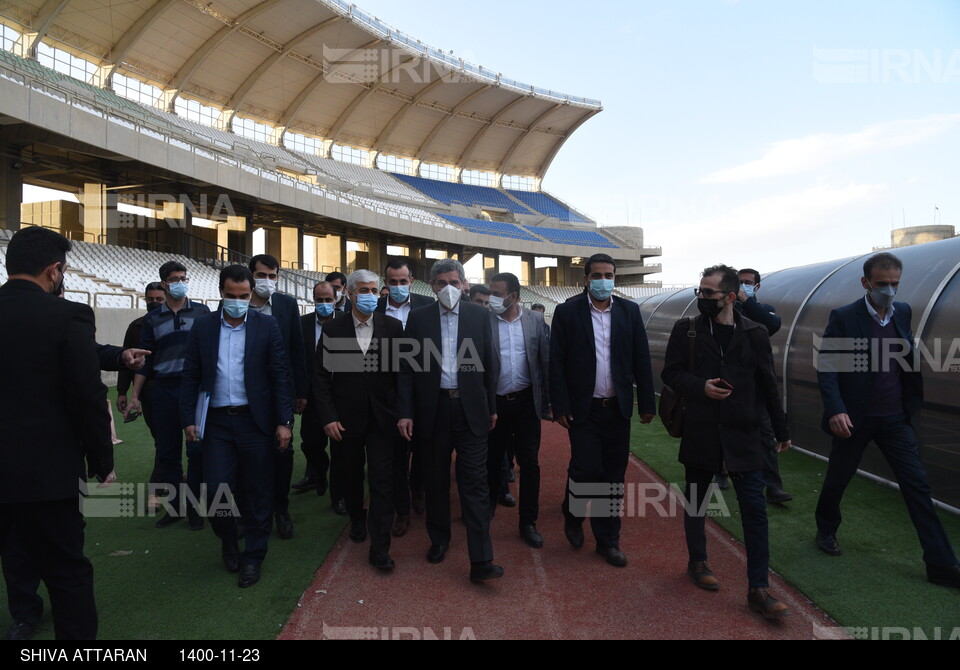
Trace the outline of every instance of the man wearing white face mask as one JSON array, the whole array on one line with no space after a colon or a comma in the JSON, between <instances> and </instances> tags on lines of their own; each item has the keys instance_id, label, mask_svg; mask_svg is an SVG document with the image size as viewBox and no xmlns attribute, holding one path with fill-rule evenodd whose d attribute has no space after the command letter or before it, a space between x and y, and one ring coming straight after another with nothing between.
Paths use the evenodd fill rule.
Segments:
<instances>
[{"instance_id":1,"label":"man wearing white face mask","mask_svg":"<svg viewBox=\"0 0 960 670\"><path fill-rule=\"evenodd\" d=\"M295 399L294 414L302 414L306 407L309 383L306 372L305 352L298 303L293 297L277 292L280 275L279 261L271 255L261 254L250 259L248 266L255 280L254 292L251 297L250 309L275 318L279 326L287 359L287 365L290 375L288 393ZM276 460L275 471L276 476L274 510L278 536L282 539L290 539L293 534L293 522L289 512L289 494L294 466L294 450L274 451Z\"/></svg>"},{"instance_id":2,"label":"man wearing white face mask","mask_svg":"<svg viewBox=\"0 0 960 670\"><path fill-rule=\"evenodd\" d=\"M866 349L867 364L854 371L839 371L823 345L817 362L819 383L824 405L822 429L833 437L829 463L816 509L817 547L829 556L840 556L841 550L836 535L841 523L840 505L845 489L856 472L866 447L872 441L879 447L894 474L922 547L928 580L935 584L960 588L960 565L931 499L931 491L914 430L913 419L923 400L922 380L911 327L912 310L907 302L893 302L899 288L903 264L893 253L879 253L864 262L861 284L866 295L851 304L832 311L823 337L838 343L838 338L854 338L872 342Z\"/></svg>"},{"instance_id":3,"label":"man wearing white face mask","mask_svg":"<svg viewBox=\"0 0 960 670\"><path fill-rule=\"evenodd\" d=\"M426 560L435 564L443 561L451 541L450 472L452 452L457 451L456 468L461 507L467 530L468 551L471 564L470 579L476 582L499 578L504 570L493 563L486 464L488 434L496 425L496 386L498 378L489 311L461 299L465 279L462 263L451 259L436 261L431 270L431 283L440 303L413 310L408 320L405 337L415 349L401 353L399 386L400 418L398 425L402 437L408 441L415 439L423 457L427 526L431 542Z\"/></svg>"},{"instance_id":4,"label":"man wearing white face mask","mask_svg":"<svg viewBox=\"0 0 960 670\"><path fill-rule=\"evenodd\" d=\"M347 296L346 287L347 276L342 273L336 271L327 274L324 280L331 284L335 290L335 309L344 314L349 314L352 310L353 306Z\"/></svg>"},{"instance_id":5,"label":"man wearing white face mask","mask_svg":"<svg viewBox=\"0 0 960 670\"><path fill-rule=\"evenodd\" d=\"M562 508L565 518L565 535L573 547L578 548L584 544L583 521L588 512L582 498L593 498L590 519L598 553L611 565L625 567L628 560L619 547L621 522L617 512L623 495L611 494L608 509L600 510L600 500L586 492L578 494L578 484L609 484L612 492L623 485L628 459L635 384L637 389L638 407L642 423L651 423L656 411L650 354L646 335L638 306L634 303L612 295L615 283L616 263L608 254L594 254L584 265L586 293L557 306L554 316L550 344L549 384L554 417L570 433L571 447L567 495Z\"/></svg>"}]
</instances>

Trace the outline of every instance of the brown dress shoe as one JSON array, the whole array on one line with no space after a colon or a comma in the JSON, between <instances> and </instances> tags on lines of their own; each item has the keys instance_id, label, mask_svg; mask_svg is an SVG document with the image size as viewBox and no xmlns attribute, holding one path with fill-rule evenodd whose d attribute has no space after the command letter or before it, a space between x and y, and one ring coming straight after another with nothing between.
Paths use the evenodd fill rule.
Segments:
<instances>
[{"instance_id":1,"label":"brown dress shoe","mask_svg":"<svg viewBox=\"0 0 960 670\"><path fill-rule=\"evenodd\" d=\"M391 530L391 534L395 537L403 537L408 533L410 526L410 515L397 515Z\"/></svg>"},{"instance_id":2,"label":"brown dress shoe","mask_svg":"<svg viewBox=\"0 0 960 670\"><path fill-rule=\"evenodd\" d=\"M692 561L688 563L688 574L696 586L704 590L715 591L719 590L720 585L718 580L714 575L707 565L705 561Z\"/></svg>"},{"instance_id":3,"label":"brown dress shoe","mask_svg":"<svg viewBox=\"0 0 960 670\"><path fill-rule=\"evenodd\" d=\"M785 605L771 596L766 588L750 588L748 592L748 605L750 610L761 614L764 618L771 619L781 618L789 613L789 608Z\"/></svg>"}]
</instances>

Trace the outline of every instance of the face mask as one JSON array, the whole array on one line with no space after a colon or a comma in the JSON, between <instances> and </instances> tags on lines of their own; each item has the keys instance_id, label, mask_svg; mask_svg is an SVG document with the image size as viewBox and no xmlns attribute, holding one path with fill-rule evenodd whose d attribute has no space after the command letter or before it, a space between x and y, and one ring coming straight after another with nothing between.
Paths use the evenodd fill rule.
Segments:
<instances>
[{"instance_id":1,"label":"face mask","mask_svg":"<svg viewBox=\"0 0 960 670\"><path fill-rule=\"evenodd\" d=\"M896 290L891 285L870 290L869 294L872 301L879 309L887 309L893 304L896 294Z\"/></svg>"},{"instance_id":2,"label":"face mask","mask_svg":"<svg viewBox=\"0 0 960 670\"><path fill-rule=\"evenodd\" d=\"M152 302L148 303L147 304L147 311L150 312L155 310L156 309L160 308L160 307L162 303Z\"/></svg>"},{"instance_id":3,"label":"face mask","mask_svg":"<svg viewBox=\"0 0 960 670\"><path fill-rule=\"evenodd\" d=\"M355 301L357 308L362 314L367 315L373 314L376 309L378 302L377 295L368 293L366 294L362 294L355 296L356 300Z\"/></svg>"},{"instance_id":4,"label":"face mask","mask_svg":"<svg viewBox=\"0 0 960 670\"><path fill-rule=\"evenodd\" d=\"M723 310L726 304L720 304L716 299L706 298L699 298L697 302L698 309L700 313L709 318L716 318Z\"/></svg>"},{"instance_id":5,"label":"face mask","mask_svg":"<svg viewBox=\"0 0 960 670\"><path fill-rule=\"evenodd\" d=\"M188 293L188 284L181 282L170 284L168 284L168 290L170 295L176 300L180 300L186 297Z\"/></svg>"},{"instance_id":6,"label":"face mask","mask_svg":"<svg viewBox=\"0 0 960 670\"><path fill-rule=\"evenodd\" d=\"M258 296L265 299L269 299L272 294L277 291L277 280L273 280L266 278L257 278L255 281L255 291Z\"/></svg>"},{"instance_id":7,"label":"face mask","mask_svg":"<svg viewBox=\"0 0 960 670\"><path fill-rule=\"evenodd\" d=\"M508 308L505 303L505 299L495 296L491 295L490 298L489 307L492 312L497 315L501 315L506 312Z\"/></svg>"},{"instance_id":8,"label":"face mask","mask_svg":"<svg viewBox=\"0 0 960 670\"><path fill-rule=\"evenodd\" d=\"M344 295L342 291L338 290L337 290L335 294L335 304L339 304L342 300Z\"/></svg>"},{"instance_id":9,"label":"face mask","mask_svg":"<svg viewBox=\"0 0 960 670\"><path fill-rule=\"evenodd\" d=\"M223 299L223 309L228 316L232 318L243 318L247 313L249 306L249 300L229 299Z\"/></svg>"},{"instance_id":10,"label":"face mask","mask_svg":"<svg viewBox=\"0 0 960 670\"><path fill-rule=\"evenodd\" d=\"M459 302L462 296L461 290L458 288L448 284L441 289L438 294L438 298L441 305L448 310L453 310Z\"/></svg>"},{"instance_id":11,"label":"face mask","mask_svg":"<svg viewBox=\"0 0 960 670\"><path fill-rule=\"evenodd\" d=\"M751 285L741 284L741 289L744 293L748 299L754 297L756 288L755 285Z\"/></svg>"},{"instance_id":12,"label":"face mask","mask_svg":"<svg viewBox=\"0 0 960 670\"><path fill-rule=\"evenodd\" d=\"M334 303L315 303L315 310L318 316L322 318L326 318L330 317L333 313L335 309Z\"/></svg>"},{"instance_id":13,"label":"face mask","mask_svg":"<svg viewBox=\"0 0 960 670\"><path fill-rule=\"evenodd\" d=\"M404 303L408 299L410 290L408 285L402 285L398 286L389 286L390 297L393 302L400 304Z\"/></svg>"},{"instance_id":14,"label":"face mask","mask_svg":"<svg viewBox=\"0 0 960 670\"><path fill-rule=\"evenodd\" d=\"M592 296L599 301L605 301L611 297L615 284L614 279L591 279L590 281L589 290Z\"/></svg>"}]
</instances>

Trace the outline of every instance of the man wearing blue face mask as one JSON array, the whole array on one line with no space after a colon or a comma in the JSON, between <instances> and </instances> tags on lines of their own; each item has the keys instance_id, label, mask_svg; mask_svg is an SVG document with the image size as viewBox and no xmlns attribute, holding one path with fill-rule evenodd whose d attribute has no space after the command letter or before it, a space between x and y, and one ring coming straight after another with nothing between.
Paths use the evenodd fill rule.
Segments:
<instances>
[{"instance_id":1,"label":"man wearing blue face mask","mask_svg":"<svg viewBox=\"0 0 960 670\"><path fill-rule=\"evenodd\" d=\"M222 309L199 319L191 332L185 356L180 403L180 421L189 442L202 442L207 500L213 529L221 541L222 559L227 571L240 572L238 587L245 588L258 582L270 535L274 500L274 450L285 451L290 447L293 422L293 399L290 395L286 353L277 320L249 309L255 281L247 266L234 265L223 268L220 274ZM239 551L235 494L243 493L244 551ZM210 395L206 419L196 417L200 394Z\"/></svg>"},{"instance_id":2,"label":"man wearing blue face mask","mask_svg":"<svg viewBox=\"0 0 960 670\"><path fill-rule=\"evenodd\" d=\"M565 519L565 535L573 547L578 548L584 544L583 520L589 514L597 551L611 566L626 567L627 559L619 547L621 522L617 511L622 503L622 494L609 495L609 504L602 510L599 498L590 491L591 485L608 484L610 492L623 485L628 459L635 384L637 388L639 413L642 423L651 423L656 411L651 361L647 338L638 306L632 302L612 295L615 284L616 263L608 254L594 254L584 265L586 293L558 306L554 314L550 346L549 386L554 418L570 433L571 447L567 493L562 508ZM593 499L591 510L587 510L584 498Z\"/></svg>"},{"instance_id":3,"label":"man wearing blue face mask","mask_svg":"<svg viewBox=\"0 0 960 670\"><path fill-rule=\"evenodd\" d=\"M879 253L864 262L861 284L867 295L851 304L832 311L823 338L861 338L869 342L866 364L852 371L837 370L836 354L827 354L825 349L836 344L823 343L817 363L819 384L824 403L822 429L833 437L829 463L816 510L816 546L829 555L840 556L841 550L836 535L841 523L840 503L846 487L855 474L866 447L872 440L879 447L894 474L922 547L928 580L935 584L960 588L960 565L931 499L931 491L914 430L913 419L923 400L922 380L911 327L911 307L907 303L893 301L899 288L903 264L893 253Z\"/></svg>"},{"instance_id":4,"label":"man wearing blue face mask","mask_svg":"<svg viewBox=\"0 0 960 670\"><path fill-rule=\"evenodd\" d=\"M421 459L413 450L413 445L402 439L397 439L394 469L394 502L397 516L391 531L394 536L399 537L406 535L409 529L411 505L416 513L423 515L425 508ZM411 310L429 305L435 302L434 298L411 292L414 279L409 260L400 256L389 260L384 270L384 280L389 294L380 298L376 311L398 319L405 328Z\"/></svg>"},{"instance_id":5,"label":"man wearing blue face mask","mask_svg":"<svg viewBox=\"0 0 960 670\"><path fill-rule=\"evenodd\" d=\"M758 295L761 287L761 277L759 271L749 268L739 270L740 291L734 304L735 311L764 326L771 340L781 327L782 321L772 305L760 303ZM766 463L764 469L764 476L766 487L766 498L769 503L780 504L791 501L793 497L783 489L783 484L779 469L776 439L769 416L762 404L758 404L758 411L761 422L761 439L766 449ZM726 475L717 475L717 482L721 489L726 490L728 486Z\"/></svg>"},{"instance_id":6,"label":"man wearing blue face mask","mask_svg":"<svg viewBox=\"0 0 960 670\"><path fill-rule=\"evenodd\" d=\"M165 491L169 493L165 503L166 514L157 521L156 527L164 528L182 519L185 513L189 518L191 529L200 530L204 525L192 504L188 505L180 493L183 486L183 437L179 417L180 392L185 354L189 334L196 320L210 311L205 305L188 299L189 283L186 267L177 261L169 261L159 268L159 275L167 299L160 307L148 313L141 325L141 345L152 352L141 369L136 372L127 411L139 413L142 409L140 398L146 384L150 383L154 435L156 448L155 477L157 481L151 482L151 494L163 495ZM187 442L187 484L195 499L198 495L202 476L202 464L199 444Z\"/></svg>"}]
</instances>

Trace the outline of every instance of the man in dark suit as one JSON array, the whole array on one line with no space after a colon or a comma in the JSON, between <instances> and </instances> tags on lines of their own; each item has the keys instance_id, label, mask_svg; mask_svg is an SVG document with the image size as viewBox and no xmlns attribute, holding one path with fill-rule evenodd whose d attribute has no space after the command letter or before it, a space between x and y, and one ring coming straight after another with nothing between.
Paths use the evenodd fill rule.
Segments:
<instances>
[{"instance_id":1,"label":"man in dark suit","mask_svg":"<svg viewBox=\"0 0 960 670\"><path fill-rule=\"evenodd\" d=\"M250 306L251 310L271 316L277 321L283 341L290 376L288 393L295 399L294 414L302 414L306 407L309 381L306 372L305 350L298 302L293 297L277 292L280 274L279 261L271 255L263 254L252 257L248 266L254 278L255 284ZM289 512L289 494L294 466L294 449L274 450L275 463L274 511L278 535L282 539L289 539L293 536L294 525Z\"/></svg>"},{"instance_id":2,"label":"man in dark suit","mask_svg":"<svg viewBox=\"0 0 960 670\"><path fill-rule=\"evenodd\" d=\"M188 441L201 441L204 467L203 480L207 488L208 514L215 532L222 542L222 557L226 568L232 572L240 571L238 585L242 588L251 586L260 580L260 568L267 551L274 497L274 451L288 449L292 433L294 403L289 394L290 384L283 341L276 320L248 310L255 282L247 267L235 265L226 267L220 272L221 309L198 320L190 334L183 370L183 383L180 395L181 420ZM239 553L235 502L229 501L233 493L241 490L243 495L244 552ZM196 412L202 396L210 396L204 425Z\"/></svg>"},{"instance_id":3,"label":"man in dark suit","mask_svg":"<svg viewBox=\"0 0 960 670\"><path fill-rule=\"evenodd\" d=\"M418 514L424 514L424 501L422 467L421 461L416 453L411 460L411 443L399 438L396 445L396 454L394 468L394 502L397 516L391 531L394 536L399 537L405 536L409 529L411 504ZM388 296L380 298L376 311L398 319L405 328L410 312L414 309L432 304L436 301L428 296L411 293L411 287L414 280L409 260L400 257L390 259L385 267L384 274L385 287L389 292Z\"/></svg>"},{"instance_id":4,"label":"man in dark suit","mask_svg":"<svg viewBox=\"0 0 960 670\"><path fill-rule=\"evenodd\" d=\"M438 296L439 304L414 309L408 320L405 336L416 348L413 352L400 351L400 433L407 440L416 439L423 460L427 527L431 542L426 560L438 564L444 559L451 538L450 471L452 451L457 449L456 472L462 512L466 526L472 581L484 581L501 577L504 569L493 564L493 551L489 530L490 519L486 470L488 434L496 425L496 386L498 378L489 312L461 299L465 278L462 264L452 259L436 261L431 269L431 285Z\"/></svg>"},{"instance_id":5,"label":"man in dark suit","mask_svg":"<svg viewBox=\"0 0 960 670\"><path fill-rule=\"evenodd\" d=\"M98 632L92 566L83 553L83 519L77 504L86 473L107 479L113 469L113 452L108 414L103 410L108 396L100 378L93 311L87 306L56 298L63 283L69 240L45 228L33 227L17 232L10 241L6 255L9 280L0 290L0 348L16 354L4 356L0 365L4 382L0 387L0 467L8 479L0 494L0 553L10 532L17 532L50 596L57 639L95 639Z\"/></svg>"},{"instance_id":6,"label":"man in dark suit","mask_svg":"<svg viewBox=\"0 0 960 670\"><path fill-rule=\"evenodd\" d=\"M127 393L134 382L134 371L124 366L119 368L116 387L117 391L117 410L123 415L127 415L128 403ZM166 295L161 282L151 282L146 287L144 297L148 314L161 306L166 301ZM123 344L123 348L139 348L142 338L141 330L143 321L147 315L143 315L134 320L129 324L125 334ZM146 385L141 391L140 398L141 408L144 419L152 434L152 408L150 403L149 390ZM155 481L155 475L151 477L151 481Z\"/></svg>"},{"instance_id":7,"label":"man in dark suit","mask_svg":"<svg viewBox=\"0 0 960 670\"><path fill-rule=\"evenodd\" d=\"M761 439L759 404L769 413L781 452L790 446L786 419L780 401L769 339L765 328L733 309L740 286L736 269L720 264L704 270L697 293L700 318L679 320L674 326L666 350L662 378L665 384L683 397L685 404L683 431L679 459L685 467L686 484L684 525L689 557L687 571L695 586L707 590L718 590L719 582L707 566L705 521L707 497L715 474L727 470L738 495L747 553L748 607L769 619L786 616L788 608L768 593L769 549L763 470L766 449ZM694 348L693 361L690 354L691 342Z\"/></svg>"},{"instance_id":8,"label":"man in dark suit","mask_svg":"<svg viewBox=\"0 0 960 670\"><path fill-rule=\"evenodd\" d=\"M541 314L520 308L520 281L513 273L501 273L491 277L489 304L497 364L500 371L496 395L498 423L490 435L487 465L491 512L495 512L501 491L508 486L504 472L504 459L508 451L514 453L521 472L519 495L519 534L532 548L542 548L544 541L536 527L539 511L540 471L538 456L541 438L541 418L551 418L549 394L549 343Z\"/></svg>"},{"instance_id":9,"label":"man in dark suit","mask_svg":"<svg viewBox=\"0 0 960 670\"><path fill-rule=\"evenodd\" d=\"M301 448L307 462L305 477L291 487L298 491L315 490L318 495L323 496L328 490L328 474L330 459L326 452L328 441L317 408L314 381L318 346L323 328L335 319L344 315L335 309L335 289L328 281L317 282L313 290L315 307L313 311L301 317L301 323L306 359L306 367L309 385L307 406L302 415L301 428ZM342 516L346 516L346 507L338 482L330 478L329 485L333 510Z\"/></svg>"},{"instance_id":10,"label":"man in dark suit","mask_svg":"<svg viewBox=\"0 0 960 670\"><path fill-rule=\"evenodd\" d=\"M342 314L348 314L352 311L353 306L346 294L346 283L347 277L342 273L337 271L329 273L325 276L325 281L329 282L335 289L335 309Z\"/></svg>"},{"instance_id":11,"label":"man in dark suit","mask_svg":"<svg viewBox=\"0 0 960 670\"><path fill-rule=\"evenodd\" d=\"M621 494L612 495L608 510L592 510L591 525L596 542L596 551L612 565L623 568L628 560L619 547L621 521L618 513L628 460L634 384L637 388L639 412L643 423L650 423L655 413L655 404L651 362L646 334L637 304L612 295L617 265L607 254L595 254L584 265L586 293L555 308L550 347L550 395L556 420L570 432L571 456L568 472L568 489L563 505L566 538L576 549L583 545L583 510L571 510L572 486L590 483L604 483L621 487ZM594 500L593 506L599 508L600 500Z\"/></svg>"},{"instance_id":12,"label":"man in dark suit","mask_svg":"<svg viewBox=\"0 0 960 670\"><path fill-rule=\"evenodd\" d=\"M348 277L347 285L353 308L352 314L329 323L324 329L314 384L318 412L326 434L330 438L333 461L332 477L345 491L347 509L351 520L350 540L359 543L366 539L368 527L371 541L369 563L380 570L391 570L396 566L389 555L391 525L394 518L393 483L393 466L399 416L396 383L397 374L390 355L403 333L402 323L394 318L376 312L379 277L370 270L358 270ZM364 464L366 454L370 497L369 518L364 507Z\"/></svg>"},{"instance_id":13,"label":"man in dark suit","mask_svg":"<svg viewBox=\"0 0 960 670\"><path fill-rule=\"evenodd\" d=\"M871 441L876 443L893 471L923 549L928 580L939 585L960 587L960 566L942 523L933 505L926 470L920 458L912 421L923 399L922 380L911 327L912 312L908 303L893 302L900 283L903 266L899 258L888 252L871 256L864 264L861 284L866 293L864 298L831 312L823 338L854 338L869 341L868 364L858 371L852 363L854 352L828 354L830 348L847 348L836 341L823 341L818 358L818 376L824 407L822 427L833 439L828 467L816 510L817 546L826 553L834 556L842 554L835 535L841 523L840 503L846 487L856 472L864 451Z\"/></svg>"}]
</instances>

